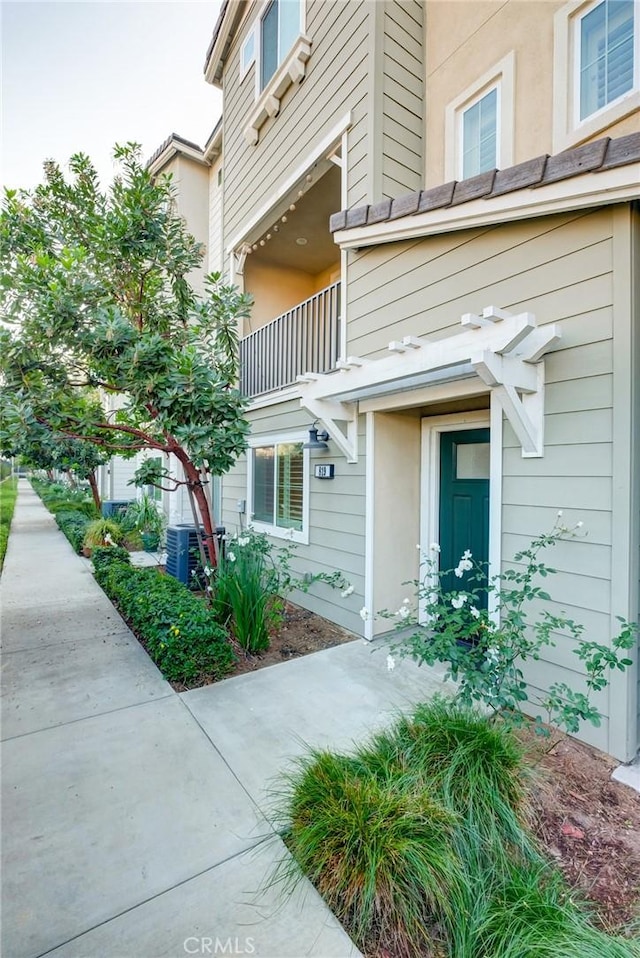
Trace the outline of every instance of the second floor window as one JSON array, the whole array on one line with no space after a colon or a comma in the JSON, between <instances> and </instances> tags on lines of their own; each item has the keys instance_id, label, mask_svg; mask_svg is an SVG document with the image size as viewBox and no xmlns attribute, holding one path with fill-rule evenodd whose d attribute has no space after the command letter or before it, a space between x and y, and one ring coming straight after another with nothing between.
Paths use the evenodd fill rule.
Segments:
<instances>
[{"instance_id":1,"label":"second floor window","mask_svg":"<svg viewBox=\"0 0 640 958\"><path fill-rule=\"evenodd\" d=\"M267 6L260 22L260 90L264 89L291 48L300 33L301 13L301 0L272 0Z\"/></svg>"},{"instance_id":2,"label":"second floor window","mask_svg":"<svg viewBox=\"0 0 640 958\"><path fill-rule=\"evenodd\" d=\"M461 134L462 178L468 178L497 167L498 135L498 87L494 87L461 113Z\"/></svg>"},{"instance_id":3,"label":"second floor window","mask_svg":"<svg viewBox=\"0 0 640 958\"><path fill-rule=\"evenodd\" d=\"M634 81L634 0L603 0L579 20L579 45L580 67L579 92L579 119L583 120L632 90Z\"/></svg>"}]
</instances>

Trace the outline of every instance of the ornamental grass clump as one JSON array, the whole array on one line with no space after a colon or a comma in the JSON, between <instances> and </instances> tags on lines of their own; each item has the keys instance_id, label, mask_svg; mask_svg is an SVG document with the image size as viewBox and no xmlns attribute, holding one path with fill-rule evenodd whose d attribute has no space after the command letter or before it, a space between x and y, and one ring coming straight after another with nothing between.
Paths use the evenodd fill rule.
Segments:
<instances>
[{"instance_id":1,"label":"ornamental grass clump","mask_svg":"<svg viewBox=\"0 0 640 958\"><path fill-rule=\"evenodd\" d=\"M636 958L640 953L640 943L607 934L591 925L587 908L573 898L559 870L544 864L524 866L514 866L495 889L482 914L478 914L468 948L460 958Z\"/></svg>"},{"instance_id":2,"label":"ornamental grass clump","mask_svg":"<svg viewBox=\"0 0 640 958\"><path fill-rule=\"evenodd\" d=\"M248 529L226 541L216 569L204 568L205 589L211 595L214 614L220 623L229 627L242 650L249 654L258 654L269 648L270 635L280 627L284 620L286 598L296 589L306 593L312 584L321 582L333 588L346 589L345 596L353 591L341 572L327 573L307 573L301 577L295 575L291 569L295 545L290 542L275 547L264 534Z\"/></svg>"},{"instance_id":3,"label":"ornamental grass clump","mask_svg":"<svg viewBox=\"0 0 640 958\"><path fill-rule=\"evenodd\" d=\"M264 535L248 532L229 541L212 579L214 613L219 622L231 627L234 637L242 649L249 654L259 653L269 648L270 632L281 624L284 606L280 593L285 587L284 577L278 563L278 558Z\"/></svg>"},{"instance_id":4,"label":"ornamental grass clump","mask_svg":"<svg viewBox=\"0 0 640 958\"><path fill-rule=\"evenodd\" d=\"M87 552L99 546L119 545L123 542L124 534L121 525L114 520L102 518L92 521L87 527L83 542L83 547Z\"/></svg>"},{"instance_id":5,"label":"ornamental grass clump","mask_svg":"<svg viewBox=\"0 0 640 958\"><path fill-rule=\"evenodd\" d=\"M278 805L283 834L294 859L281 862L276 877L289 889L303 874L310 878L361 949L377 954L446 958L640 958L639 942L608 935L591 925L589 908L569 890L557 865L547 862L527 826L527 769L523 751L509 726L451 700L438 699L418 707L348 756L313 750L288 777Z\"/></svg>"},{"instance_id":6,"label":"ornamental grass clump","mask_svg":"<svg viewBox=\"0 0 640 958\"><path fill-rule=\"evenodd\" d=\"M409 718L401 718L390 735L405 755L405 762L421 780L438 794L446 807L460 816L468 833L463 844L469 849L469 836L476 837L477 853L489 859L492 867L503 854L516 852L526 858L537 858L535 848L523 829L529 818L526 797L526 786L529 773L524 761L523 750L509 729L475 710L461 707L451 700L436 698L430 702L418 706Z\"/></svg>"},{"instance_id":7,"label":"ornamental grass clump","mask_svg":"<svg viewBox=\"0 0 640 958\"><path fill-rule=\"evenodd\" d=\"M452 840L456 819L425 789L415 789L413 781L400 777L382 781L374 776L356 759L314 750L301 764L290 780L291 789L285 840L295 860L283 861L276 878L291 888L303 874L307 875L361 948L375 944L407 958L420 954L430 954L435 943L446 936L464 902L462 868Z\"/></svg>"}]
</instances>

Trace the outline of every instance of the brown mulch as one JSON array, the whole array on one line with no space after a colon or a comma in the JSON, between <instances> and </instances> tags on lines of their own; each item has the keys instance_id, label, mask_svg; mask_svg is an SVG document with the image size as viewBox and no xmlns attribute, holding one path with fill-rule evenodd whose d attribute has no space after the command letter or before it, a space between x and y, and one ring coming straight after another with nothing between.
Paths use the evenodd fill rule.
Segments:
<instances>
[{"instance_id":1,"label":"brown mulch","mask_svg":"<svg viewBox=\"0 0 640 958\"><path fill-rule=\"evenodd\" d=\"M532 799L535 817L534 830L551 857L557 861L571 886L577 888L594 906L595 917L604 929L613 932L640 916L640 795L629 786L610 780L611 773L618 763L609 756L574 739L557 738L550 751L541 754L539 742L532 757L537 763L537 773L532 791ZM545 750L551 743L546 740Z\"/></svg>"},{"instance_id":2,"label":"brown mulch","mask_svg":"<svg viewBox=\"0 0 640 958\"><path fill-rule=\"evenodd\" d=\"M268 650L253 655L245 652L236 643L232 642L237 659L234 669L224 678L229 678L275 665L289 660L353 641L360 637L343 629L320 616L286 601L283 626L270 636L270 646ZM216 679L209 675L201 675L198 679L186 685L178 682L170 682L175 691L182 692L212 684Z\"/></svg>"},{"instance_id":3,"label":"brown mulch","mask_svg":"<svg viewBox=\"0 0 640 958\"><path fill-rule=\"evenodd\" d=\"M284 622L281 628L271 636L269 649L257 655L250 655L237 648L238 661L231 676L238 675L260 669L338 645L354 641L358 637L321 617L288 601L285 608Z\"/></svg>"}]
</instances>

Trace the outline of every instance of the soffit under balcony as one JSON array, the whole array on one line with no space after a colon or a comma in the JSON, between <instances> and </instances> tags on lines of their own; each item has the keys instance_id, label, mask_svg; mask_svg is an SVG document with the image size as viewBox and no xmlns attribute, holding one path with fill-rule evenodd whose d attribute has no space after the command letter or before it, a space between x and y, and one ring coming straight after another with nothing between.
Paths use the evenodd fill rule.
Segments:
<instances>
[{"instance_id":1,"label":"soffit under balcony","mask_svg":"<svg viewBox=\"0 0 640 958\"><path fill-rule=\"evenodd\" d=\"M295 268L315 275L339 263L340 252L329 230L329 220L341 198L341 170L337 167L330 167L319 180L307 189L302 197L296 197L294 201L295 211L288 210L283 214L287 219L283 224L281 215L253 244L257 247L249 255L262 265L266 264L287 268ZM296 242L302 238L308 241L303 245ZM265 239L270 233L271 239Z\"/></svg>"}]
</instances>

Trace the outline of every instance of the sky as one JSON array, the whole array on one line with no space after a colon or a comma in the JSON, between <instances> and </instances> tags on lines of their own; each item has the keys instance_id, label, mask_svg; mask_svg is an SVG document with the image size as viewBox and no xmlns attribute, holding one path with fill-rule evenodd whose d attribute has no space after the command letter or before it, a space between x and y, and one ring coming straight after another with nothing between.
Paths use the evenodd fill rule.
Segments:
<instances>
[{"instance_id":1,"label":"sky","mask_svg":"<svg viewBox=\"0 0 640 958\"><path fill-rule=\"evenodd\" d=\"M149 157L170 133L175 132L202 146L221 115L222 93L204 81L203 64L220 6L220 0L145 0L57 2L31 2L24 0L3 1L1 5L1 176L4 186L32 188L42 180L42 162L52 157L63 166L76 151L90 155L105 185L113 174L112 151L114 144L133 140L142 144L144 157Z\"/></svg>"}]
</instances>

